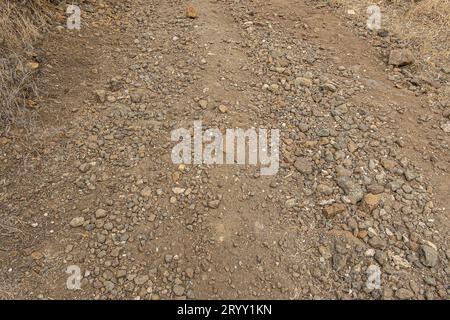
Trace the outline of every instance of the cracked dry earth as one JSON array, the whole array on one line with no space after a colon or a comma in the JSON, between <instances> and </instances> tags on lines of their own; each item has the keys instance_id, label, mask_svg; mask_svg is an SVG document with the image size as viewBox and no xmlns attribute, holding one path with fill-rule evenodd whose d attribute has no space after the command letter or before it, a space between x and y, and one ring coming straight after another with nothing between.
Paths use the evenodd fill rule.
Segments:
<instances>
[{"instance_id":1,"label":"cracked dry earth","mask_svg":"<svg viewBox=\"0 0 450 320\"><path fill-rule=\"evenodd\" d=\"M444 130L450 107L440 95L449 76L441 78L441 88L408 82L411 72L387 66L386 52L397 43L394 38L384 39L321 4L297 0L195 0L191 2L198 13L196 20L185 17L186 1L177 0L92 1L84 7L80 32L55 28L41 46L45 61L41 69L44 89L40 113L44 124L34 140L12 133L0 139L0 270L0 297L5 298L62 299L229 299L448 299L449 251L449 134ZM280 169L275 176L260 176L256 165L174 165L171 160L171 130L178 128L192 128L194 120L202 120L204 128L280 128ZM79 265L82 277L80 290L68 290L66 268ZM379 289L367 285L377 268L381 275Z\"/></svg>"}]
</instances>

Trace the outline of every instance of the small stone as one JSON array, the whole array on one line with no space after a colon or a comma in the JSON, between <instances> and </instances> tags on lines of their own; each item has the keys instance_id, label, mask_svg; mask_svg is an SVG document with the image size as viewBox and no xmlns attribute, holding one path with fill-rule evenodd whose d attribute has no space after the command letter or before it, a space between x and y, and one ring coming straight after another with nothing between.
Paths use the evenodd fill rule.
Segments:
<instances>
[{"instance_id":1,"label":"small stone","mask_svg":"<svg viewBox=\"0 0 450 320\"><path fill-rule=\"evenodd\" d=\"M25 65L31 70L35 70L39 68L39 63L37 62L29 62Z\"/></svg>"},{"instance_id":2,"label":"small stone","mask_svg":"<svg viewBox=\"0 0 450 320\"><path fill-rule=\"evenodd\" d=\"M330 259L332 256L331 252L329 248L330 247L324 246L319 246L319 249L318 247L319 252L324 259Z\"/></svg>"},{"instance_id":3,"label":"small stone","mask_svg":"<svg viewBox=\"0 0 450 320\"><path fill-rule=\"evenodd\" d=\"M83 163L85 164L81 164L79 167L79 170L83 173L87 173L85 172L89 171L90 167L91 167L89 163Z\"/></svg>"},{"instance_id":4,"label":"small stone","mask_svg":"<svg viewBox=\"0 0 450 320\"><path fill-rule=\"evenodd\" d=\"M43 258L45 256L41 253L43 252L37 251L35 251L31 253L31 257L35 260L38 260Z\"/></svg>"},{"instance_id":5,"label":"small stone","mask_svg":"<svg viewBox=\"0 0 450 320\"><path fill-rule=\"evenodd\" d=\"M362 210L367 212L370 213L375 209L377 208L380 202L382 195L383 194L373 194L369 193L364 196L363 202L361 206Z\"/></svg>"},{"instance_id":6,"label":"small stone","mask_svg":"<svg viewBox=\"0 0 450 320\"><path fill-rule=\"evenodd\" d=\"M94 93L96 95L97 99L100 103L104 103L106 100L106 91L104 90L95 90Z\"/></svg>"},{"instance_id":7,"label":"small stone","mask_svg":"<svg viewBox=\"0 0 450 320\"><path fill-rule=\"evenodd\" d=\"M198 17L197 12L193 6L192 5L188 5L186 8L186 17L192 19L196 19Z\"/></svg>"},{"instance_id":8,"label":"small stone","mask_svg":"<svg viewBox=\"0 0 450 320\"><path fill-rule=\"evenodd\" d=\"M152 195L152 191L150 187L146 186L148 187L146 187L143 189L142 189L140 193L141 195L142 196L147 198L151 196Z\"/></svg>"},{"instance_id":9,"label":"small stone","mask_svg":"<svg viewBox=\"0 0 450 320\"><path fill-rule=\"evenodd\" d=\"M382 159L381 162L382 166L387 170L391 170L396 167L397 163L393 160L387 159Z\"/></svg>"},{"instance_id":10,"label":"small stone","mask_svg":"<svg viewBox=\"0 0 450 320\"><path fill-rule=\"evenodd\" d=\"M334 204L327 206L323 209L323 211L324 215L328 218L332 218L346 211L346 207L344 204L340 203L334 203Z\"/></svg>"},{"instance_id":11,"label":"small stone","mask_svg":"<svg viewBox=\"0 0 450 320\"><path fill-rule=\"evenodd\" d=\"M371 193L376 195L384 192L384 186L379 184L372 184L368 186L367 185L367 190Z\"/></svg>"},{"instance_id":12,"label":"small stone","mask_svg":"<svg viewBox=\"0 0 450 320\"><path fill-rule=\"evenodd\" d=\"M108 280L109 281L105 281L104 284L106 291L109 292L113 290L115 286L116 285L112 282Z\"/></svg>"},{"instance_id":13,"label":"small stone","mask_svg":"<svg viewBox=\"0 0 450 320\"><path fill-rule=\"evenodd\" d=\"M165 255L164 259L166 263L171 263L173 259L173 255L168 254L166 255Z\"/></svg>"},{"instance_id":14,"label":"small stone","mask_svg":"<svg viewBox=\"0 0 450 320\"><path fill-rule=\"evenodd\" d=\"M192 268L187 268L186 271L187 278L188 277L192 279L194 276L194 270Z\"/></svg>"},{"instance_id":15,"label":"small stone","mask_svg":"<svg viewBox=\"0 0 450 320\"><path fill-rule=\"evenodd\" d=\"M369 240L369 243L373 248L378 249L385 249L387 244L385 240L380 238L381 237L375 236Z\"/></svg>"},{"instance_id":16,"label":"small stone","mask_svg":"<svg viewBox=\"0 0 450 320\"><path fill-rule=\"evenodd\" d=\"M221 113L227 113L228 111L228 107L227 107L224 105L219 105L219 106L218 108Z\"/></svg>"},{"instance_id":17,"label":"small stone","mask_svg":"<svg viewBox=\"0 0 450 320\"><path fill-rule=\"evenodd\" d=\"M402 288L398 290L397 290L395 294L395 295L398 299L405 300L410 299L414 297L414 293L410 290L408 289Z\"/></svg>"},{"instance_id":18,"label":"small stone","mask_svg":"<svg viewBox=\"0 0 450 320\"><path fill-rule=\"evenodd\" d=\"M373 290L380 289L380 283L375 280L379 279L379 275L381 275L381 271L379 266L374 264L371 264L366 270L367 280L366 285L367 289L372 291Z\"/></svg>"},{"instance_id":19,"label":"small stone","mask_svg":"<svg viewBox=\"0 0 450 320\"><path fill-rule=\"evenodd\" d=\"M71 220L70 225L70 226L75 227L79 227L83 225L85 221L84 217L79 216L81 217L76 217Z\"/></svg>"},{"instance_id":20,"label":"small stone","mask_svg":"<svg viewBox=\"0 0 450 320\"><path fill-rule=\"evenodd\" d=\"M345 192L345 194L351 197L351 201L354 205L355 204L361 200L362 200L363 196L363 191L360 186L354 183L349 177L345 176L336 179L336 182L341 189Z\"/></svg>"},{"instance_id":21,"label":"small stone","mask_svg":"<svg viewBox=\"0 0 450 320\"><path fill-rule=\"evenodd\" d=\"M137 285L141 285L145 284L148 280L149 279L148 275L140 275L135 278L134 279L135 284Z\"/></svg>"},{"instance_id":22,"label":"small stone","mask_svg":"<svg viewBox=\"0 0 450 320\"><path fill-rule=\"evenodd\" d=\"M172 191L173 193L178 195L184 193L186 189L185 188L175 187L171 189L173 190Z\"/></svg>"},{"instance_id":23,"label":"small stone","mask_svg":"<svg viewBox=\"0 0 450 320\"><path fill-rule=\"evenodd\" d=\"M319 184L317 187L317 191L322 194L327 195L331 195L333 192L333 188L330 187L330 186L323 184Z\"/></svg>"},{"instance_id":24,"label":"small stone","mask_svg":"<svg viewBox=\"0 0 450 320\"><path fill-rule=\"evenodd\" d=\"M208 202L208 207L214 209L218 208L220 203L220 200L213 200Z\"/></svg>"},{"instance_id":25,"label":"small stone","mask_svg":"<svg viewBox=\"0 0 450 320\"><path fill-rule=\"evenodd\" d=\"M126 276L127 275L127 271L125 270L121 270L123 269L119 270L118 269L116 276L118 278L122 278Z\"/></svg>"},{"instance_id":26,"label":"small stone","mask_svg":"<svg viewBox=\"0 0 450 320\"><path fill-rule=\"evenodd\" d=\"M106 217L106 210L102 209L98 209L95 213L95 215L97 219L100 218Z\"/></svg>"},{"instance_id":27,"label":"small stone","mask_svg":"<svg viewBox=\"0 0 450 320\"><path fill-rule=\"evenodd\" d=\"M173 287L173 291L176 296L182 296L184 294L185 290L185 288L180 285L176 285Z\"/></svg>"},{"instance_id":28,"label":"small stone","mask_svg":"<svg viewBox=\"0 0 450 320\"><path fill-rule=\"evenodd\" d=\"M277 84L271 84L269 87L269 91L274 92L278 92L279 90L279 85Z\"/></svg>"},{"instance_id":29,"label":"small stone","mask_svg":"<svg viewBox=\"0 0 450 320\"><path fill-rule=\"evenodd\" d=\"M412 53L409 49L395 49L390 52L389 60L389 64L392 65L400 67L403 66L409 65L413 63L414 63L414 57Z\"/></svg>"},{"instance_id":30,"label":"small stone","mask_svg":"<svg viewBox=\"0 0 450 320\"><path fill-rule=\"evenodd\" d=\"M130 98L133 103L140 103L142 101L143 93L140 91L134 91L130 92Z\"/></svg>"},{"instance_id":31,"label":"small stone","mask_svg":"<svg viewBox=\"0 0 450 320\"><path fill-rule=\"evenodd\" d=\"M448 123L445 123L441 125L441 129L446 133L450 133L450 122L446 122Z\"/></svg>"},{"instance_id":32,"label":"small stone","mask_svg":"<svg viewBox=\"0 0 450 320\"><path fill-rule=\"evenodd\" d=\"M411 181L417 178L417 174L416 174L410 170L407 170L404 174L407 181Z\"/></svg>"},{"instance_id":33,"label":"small stone","mask_svg":"<svg viewBox=\"0 0 450 320\"><path fill-rule=\"evenodd\" d=\"M313 169L312 162L310 161L306 158L299 158L295 161L294 166L299 172L304 174L308 174L312 173Z\"/></svg>"},{"instance_id":34,"label":"small stone","mask_svg":"<svg viewBox=\"0 0 450 320\"><path fill-rule=\"evenodd\" d=\"M411 267L410 263L405 259L403 258L398 255L393 255L392 258L394 265L399 267L404 268L406 269Z\"/></svg>"},{"instance_id":35,"label":"small stone","mask_svg":"<svg viewBox=\"0 0 450 320\"><path fill-rule=\"evenodd\" d=\"M297 77L294 81L294 85L297 85L309 87L312 85L312 80L304 77Z\"/></svg>"},{"instance_id":36,"label":"small stone","mask_svg":"<svg viewBox=\"0 0 450 320\"><path fill-rule=\"evenodd\" d=\"M199 102L198 102L200 107L203 109L206 109L207 108L208 102L205 100L199 100Z\"/></svg>"}]
</instances>

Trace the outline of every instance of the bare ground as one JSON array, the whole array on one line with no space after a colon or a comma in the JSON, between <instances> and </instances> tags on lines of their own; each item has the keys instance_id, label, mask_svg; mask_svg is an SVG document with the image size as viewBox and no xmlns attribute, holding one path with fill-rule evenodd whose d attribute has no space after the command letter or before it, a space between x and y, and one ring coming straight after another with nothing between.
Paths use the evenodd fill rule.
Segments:
<instances>
[{"instance_id":1,"label":"bare ground","mask_svg":"<svg viewBox=\"0 0 450 320\"><path fill-rule=\"evenodd\" d=\"M449 96L443 96L449 77L444 72L438 82L414 81L414 67L397 69L387 65L387 56L396 39L379 37L328 7L301 0L239 1L192 0L198 19L185 18L186 1L176 0L154 1L105 2L84 13L81 31L53 30L43 45L42 98L39 102L42 125L33 140L14 130L0 139L0 296L4 298L95 299L250 298L321 299L448 299L449 225L449 133L443 129L448 121ZM260 176L256 167L232 165L187 165L185 169L171 163L171 130L182 127L191 128L194 120L202 120L204 128L280 128L282 137L280 169L276 176ZM67 290L65 270L71 265L79 266L82 272L81 290ZM381 269L381 289L367 289L367 269L374 264ZM343 211L335 215L325 214L342 202ZM72 227L71 220L83 217L83 225ZM104 90L105 100L99 98L95 90ZM219 110L220 104L227 107L226 113Z\"/></svg>"}]
</instances>

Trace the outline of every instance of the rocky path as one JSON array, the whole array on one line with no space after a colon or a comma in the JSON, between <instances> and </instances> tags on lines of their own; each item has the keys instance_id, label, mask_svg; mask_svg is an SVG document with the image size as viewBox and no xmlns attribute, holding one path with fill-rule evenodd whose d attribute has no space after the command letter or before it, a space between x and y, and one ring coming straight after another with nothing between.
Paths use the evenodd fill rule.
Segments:
<instances>
[{"instance_id":1,"label":"rocky path","mask_svg":"<svg viewBox=\"0 0 450 320\"><path fill-rule=\"evenodd\" d=\"M377 299L448 299L449 225L448 136L433 116L418 126L418 120L428 116L433 95L422 96L395 83L400 71L389 68L375 47L377 36L361 36L365 31L325 8L301 0L195 0L191 2L198 12L197 19L185 18L185 0L140 1L136 0L87 8L81 31L56 30L43 45L48 59L43 71L46 91L42 100L44 125L38 143L33 144L13 136L0 139L0 218L0 295L5 298L154 299L192 298ZM171 160L171 130L192 127L195 120L201 120L204 128L268 128L281 129L280 169L275 176L261 176L257 167L249 165L174 165ZM66 270L70 265L81 268L81 290L68 290ZM380 288L371 288L371 282L380 270Z\"/></svg>"}]
</instances>

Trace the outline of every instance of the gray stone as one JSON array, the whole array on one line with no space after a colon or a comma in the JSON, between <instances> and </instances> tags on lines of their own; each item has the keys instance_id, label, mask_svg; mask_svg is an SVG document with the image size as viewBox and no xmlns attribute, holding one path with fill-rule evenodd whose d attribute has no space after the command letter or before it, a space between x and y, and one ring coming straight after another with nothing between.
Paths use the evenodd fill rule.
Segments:
<instances>
[{"instance_id":1,"label":"gray stone","mask_svg":"<svg viewBox=\"0 0 450 320\"><path fill-rule=\"evenodd\" d=\"M438 259L438 253L436 249L430 246L426 245L422 245L419 253L421 262L426 266L429 267L433 267L437 265Z\"/></svg>"}]
</instances>

